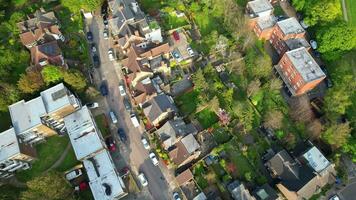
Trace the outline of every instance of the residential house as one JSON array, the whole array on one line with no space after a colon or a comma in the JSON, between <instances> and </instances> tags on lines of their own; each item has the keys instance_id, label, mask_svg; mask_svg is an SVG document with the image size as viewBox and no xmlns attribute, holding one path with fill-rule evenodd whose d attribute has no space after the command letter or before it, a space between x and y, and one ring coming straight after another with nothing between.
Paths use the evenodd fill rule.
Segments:
<instances>
[{"instance_id":1,"label":"residential house","mask_svg":"<svg viewBox=\"0 0 356 200\"><path fill-rule=\"evenodd\" d=\"M64 59L61 50L56 41L52 41L46 43L35 46L30 49L31 57L31 63L33 67L34 65L34 69L39 70L40 70L45 66L49 64L59 66L64 66L66 69Z\"/></svg>"},{"instance_id":2,"label":"residential house","mask_svg":"<svg viewBox=\"0 0 356 200\"><path fill-rule=\"evenodd\" d=\"M275 190L268 184L267 183L257 188L253 191L253 195L256 199L257 200L282 200L283 198L279 196Z\"/></svg>"},{"instance_id":3,"label":"residential house","mask_svg":"<svg viewBox=\"0 0 356 200\"><path fill-rule=\"evenodd\" d=\"M47 137L57 134L63 134L67 132L63 122L63 117L64 117L74 112L81 107L79 100L61 83L41 92L40 96L29 101L22 100L9 106L9 110L12 122L15 132L18 137L20 142L23 143L34 144L43 141Z\"/></svg>"},{"instance_id":4,"label":"residential house","mask_svg":"<svg viewBox=\"0 0 356 200\"><path fill-rule=\"evenodd\" d=\"M85 106L64 118L64 122L67 128L69 137L75 153L77 160L82 161L89 179L89 185L95 200L106 200L119 199L127 195L126 189L124 184L116 169L116 168L108 151L102 136L98 128L97 127L89 109Z\"/></svg>"},{"instance_id":5,"label":"residential house","mask_svg":"<svg viewBox=\"0 0 356 200\"><path fill-rule=\"evenodd\" d=\"M177 184L180 186L187 184L189 182L194 179L194 177L190 169L188 169L184 171L175 177L176 179Z\"/></svg>"},{"instance_id":6,"label":"residential house","mask_svg":"<svg viewBox=\"0 0 356 200\"><path fill-rule=\"evenodd\" d=\"M36 155L35 150L31 147L23 143L19 143L14 128L9 129L0 133L0 179L7 178L11 177L16 171L25 170L30 168L30 163L35 160Z\"/></svg>"},{"instance_id":7,"label":"residential house","mask_svg":"<svg viewBox=\"0 0 356 200\"><path fill-rule=\"evenodd\" d=\"M173 98L165 94L161 94L154 97L143 105L143 112L149 121L153 126L158 126L164 121L173 117L178 111L178 110L174 103Z\"/></svg>"},{"instance_id":8,"label":"residential house","mask_svg":"<svg viewBox=\"0 0 356 200\"><path fill-rule=\"evenodd\" d=\"M307 158L308 162L306 163L301 163L297 158L293 158L287 151L283 150L276 154L269 160L265 164L271 173L272 177L281 181L276 184L277 187L284 196L289 200L297 200L308 199L315 194L319 192L321 188L325 186L326 184L334 182L334 178L335 172L333 166L328 164L329 163L323 155L316 149L312 148L302 156ZM324 173L319 173L315 170L320 170Z\"/></svg>"},{"instance_id":9,"label":"residential house","mask_svg":"<svg viewBox=\"0 0 356 200\"><path fill-rule=\"evenodd\" d=\"M252 196L251 195L247 188L245 188L244 184L239 182L239 181L236 180L231 183L227 185L227 188L230 193L232 198L235 200L254 200L256 199Z\"/></svg>"},{"instance_id":10,"label":"residential house","mask_svg":"<svg viewBox=\"0 0 356 200\"><path fill-rule=\"evenodd\" d=\"M157 93L156 89L153 84L150 78L148 77L140 81L136 84L135 88L132 88L131 93L133 99L136 105L140 105L140 106L145 102L151 99L155 96L157 95Z\"/></svg>"},{"instance_id":11,"label":"residential house","mask_svg":"<svg viewBox=\"0 0 356 200\"><path fill-rule=\"evenodd\" d=\"M301 47L306 47L304 48L309 49L310 47L309 43L305 40L305 31L297 20L296 18L292 17L278 22L275 24L271 37L269 38L270 42L274 48L275 48L279 55L283 56L285 52Z\"/></svg>"},{"instance_id":12,"label":"residential house","mask_svg":"<svg viewBox=\"0 0 356 200\"><path fill-rule=\"evenodd\" d=\"M156 132L162 144L162 147L167 150L174 145L174 144L187 135L190 134L196 135L198 131L197 130L194 126L193 124L186 124L182 119L178 118L179 119L175 119L167 121L163 126L159 128Z\"/></svg>"},{"instance_id":13,"label":"residential house","mask_svg":"<svg viewBox=\"0 0 356 200\"><path fill-rule=\"evenodd\" d=\"M206 195L202 192L200 193L196 196L192 199L194 200L207 200L207 199Z\"/></svg>"},{"instance_id":14,"label":"residential house","mask_svg":"<svg viewBox=\"0 0 356 200\"><path fill-rule=\"evenodd\" d=\"M285 53L277 65L273 66L283 81L288 90L293 96L297 96L305 93L311 90L319 84L326 76L319 66L307 50L306 48L300 46L300 48L289 51Z\"/></svg>"},{"instance_id":15,"label":"residential house","mask_svg":"<svg viewBox=\"0 0 356 200\"><path fill-rule=\"evenodd\" d=\"M178 142L174 145L173 149L168 152L169 156L172 161L178 168L192 161L193 160L198 158L201 152L200 151L200 146L196 139L194 138L193 134L189 134L183 138Z\"/></svg>"}]
</instances>

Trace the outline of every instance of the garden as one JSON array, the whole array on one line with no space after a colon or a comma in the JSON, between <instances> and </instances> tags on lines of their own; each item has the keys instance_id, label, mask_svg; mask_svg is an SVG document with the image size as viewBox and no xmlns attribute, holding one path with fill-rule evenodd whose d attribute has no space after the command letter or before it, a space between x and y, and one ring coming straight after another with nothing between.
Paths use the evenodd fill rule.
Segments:
<instances>
[{"instance_id":1,"label":"garden","mask_svg":"<svg viewBox=\"0 0 356 200\"><path fill-rule=\"evenodd\" d=\"M111 134L110 131L109 127L108 120L105 114L103 114L105 113L98 115L94 117L96 124L101 133L104 138L110 135Z\"/></svg>"}]
</instances>

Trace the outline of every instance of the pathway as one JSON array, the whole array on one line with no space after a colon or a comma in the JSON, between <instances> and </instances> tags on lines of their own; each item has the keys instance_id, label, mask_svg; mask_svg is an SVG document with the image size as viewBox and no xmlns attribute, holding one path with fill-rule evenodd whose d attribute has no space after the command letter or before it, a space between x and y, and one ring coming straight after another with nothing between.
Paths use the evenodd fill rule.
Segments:
<instances>
[{"instance_id":1,"label":"pathway","mask_svg":"<svg viewBox=\"0 0 356 200\"><path fill-rule=\"evenodd\" d=\"M65 149L59 159L50 167L43 173L45 173L59 166L63 161L67 155L71 147L71 142L68 142L68 143Z\"/></svg>"},{"instance_id":2,"label":"pathway","mask_svg":"<svg viewBox=\"0 0 356 200\"><path fill-rule=\"evenodd\" d=\"M342 7L344 20L347 22L348 22L348 18L347 13L345 0L340 1L342 2Z\"/></svg>"}]
</instances>

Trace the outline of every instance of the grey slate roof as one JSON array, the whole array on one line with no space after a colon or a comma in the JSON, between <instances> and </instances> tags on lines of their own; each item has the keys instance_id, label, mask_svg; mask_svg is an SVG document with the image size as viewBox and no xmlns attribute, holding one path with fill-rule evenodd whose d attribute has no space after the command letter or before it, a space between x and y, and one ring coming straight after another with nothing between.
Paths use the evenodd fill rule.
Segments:
<instances>
[{"instance_id":1,"label":"grey slate roof","mask_svg":"<svg viewBox=\"0 0 356 200\"><path fill-rule=\"evenodd\" d=\"M158 118L159 116L165 112L170 111L176 113L178 110L173 101L170 97L164 94L162 94L157 96L156 96L147 102L143 110L146 116L151 122Z\"/></svg>"},{"instance_id":2,"label":"grey slate roof","mask_svg":"<svg viewBox=\"0 0 356 200\"><path fill-rule=\"evenodd\" d=\"M227 187L227 188L231 194L234 200L254 200L253 196L252 198L249 192L245 187L243 184L236 180L234 182L230 183Z\"/></svg>"},{"instance_id":3,"label":"grey slate roof","mask_svg":"<svg viewBox=\"0 0 356 200\"><path fill-rule=\"evenodd\" d=\"M258 200L275 200L279 198L276 191L269 185L267 183L259 187L255 190L253 192L254 197Z\"/></svg>"},{"instance_id":4,"label":"grey slate roof","mask_svg":"<svg viewBox=\"0 0 356 200\"><path fill-rule=\"evenodd\" d=\"M182 144L183 143L189 154L191 154L200 148L200 146L196 139L194 138L193 134L188 134L188 135L181 139Z\"/></svg>"}]
</instances>

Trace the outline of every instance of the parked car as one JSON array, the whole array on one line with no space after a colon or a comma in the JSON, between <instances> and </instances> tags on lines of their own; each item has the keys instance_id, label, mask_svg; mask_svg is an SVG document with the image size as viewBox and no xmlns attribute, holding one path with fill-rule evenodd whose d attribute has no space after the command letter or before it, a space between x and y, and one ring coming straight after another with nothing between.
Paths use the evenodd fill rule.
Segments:
<instances>
[{"instance_id":1,"label":"parked car","mask_svg":"<svg viewBox=\"0 0 356 200\"><path fill-rule=\"evenodd\" d=\"M127 176L130 172L130 169L128 167L124 167L121 171L120 169L119 175L123 178Z\"/></svg>"},{"instance_id":2,"label":"parked car","mask_svg":"<svg viewBox=\"0 0 356 200\"><path fill-rule=\"evenodd\" d=\"M106 28L108 26L108 22L107 15L103 15L103 23Z\"/></svg>"},{"instance_id":3,"label":"parked car","mask_svg":"<svg viewBox=\"0 0 356 200\"><path fill-rule=\"evenodd\" d=\"M100 61L98 56L97 55L93 55L93 63L96 68L100 67Z\"/></svg>"},{"instance_id":4,"label":"parked car","mask_svg":"<svg viewBox=\"0 0 356 200\"><path fill-rule=\"evenodd\" d=\"M113 49L109 49L108 52L108 56L110 61L114 61L115 60L114 53Z\"/></svg>"},{"instance_id":5,"label":"parked car","mask_svg":"<svg viewBox=\"0 0 356 200\"><path fill-rule=\"evenodd\" d=\"M91 46L91 50L94 54L96 52L96 48L95 43L92 43Z\"/></svg>"},{"instance_id":6,"label":"parked car","mask_svg":"<svg viewBox=\"0 0 356 200\"><path fill-rule=\"evenodd\" d=\"M146 138L142 138L141 141L143 145L146 150L150 149L150 146Z\"/></svg>"},{"instance_id":7,"label":"parked car","mask_svg":"<svg viewBox=\"0 0 356 200\"><path fill-rule=\"evenodd\" d=\"M281 21L287 19L287 17L283 15L279 15L281 16L277 16L277 21Z\"/></svg>"},{"instance_id":8,"label":"parked car","mask_svg":"<svg viewBox=\"0 0 356 200\"><path fill-rule=\"evenodd\" d=\"M339 196L337 194L333 195L333 196L328 199L330 200L340 200Z\"/></svg>"},{"instance_id":9,"label":"parked car","mask_svg":"<svg viewBox=\"0 0 356 200\"><path fill-rule=\"evenodd\" d=\"M93 36L92 32L88 31L87 33L87 37L88 41L92 41L93 40Z\"/></svg>"},{"instance_id":10,"label":"parked car","mask_svg":"<svg viewBox=\"0 0 356 200\"><path fill-rule=\"evenodd\" d=\"M107 9L108 5L106 1L105 1L101 7L101 14L103 17L107 15Z\"/></svg>"},{"instance_id":11,"label":"parked car","mask_svg":"<svg viewBox=\"0 0 356 200\"><path fill-rule=\"evenodd\" d=\"M180 39L179 33L176 31L174 31L173 34L174 39L177 41L181 40Z\"/></svg>"},{"instance_id":12,"label":"parked car","mask_svg":"<svg viewBox=\"0 0 356 200\"><path fill-rule=\"evenodd\" d=\"M303 21L305 20L301 20L300 23L303 28L306 29L310 26Z\"/></svg>"},{"instance_id":13,"label":"parked car","mask_svg":"<svg viewBox=\"0 0 356 200\"><path fill-rule=\"evenodd\" d=\"M112 137L108 137L108 139L107 137L105 141L107 146L109 150L109 151L114 152L116 150L116 146L115 143L116 143L114 139Z\"/></svg>"},{"instance_id":14,"label":"parked car","mask_svg":"<svg viewBox=\"0 0 356 200\"><path fill-rule=\"evenodd\" d=\"M112 110L111 112L110 110L109 115L111 119L112 123L116 124L118 122L117 119L116 115Z\"/></svg>"},{"instance_id":15,"label":"parked car","mask_svg":"<svg viewBox=\"0 0 356 200\"><path fill-rule=\"evenodd\" d=\"M84 181L79 184L80 185L75 186L74 190L77 191L83 191L88 189L89 187L88 183Z\"/></svg>"},{"instance_id":16,"label":"parked car","mask_svg":"<svg viewBox=\"0 0 356 200\"><path fill-rule=\"evenodd\" d=\"M130 112L132 111L132 107L130 101L129 102L128 98L124 97L123 102L124 105L126 110Z\"/></svg>"},{"instance_id":17,"label":"parked car","mask_svg":"<svg viewBox=\"0 0 356 200\"><path fill-rule=\"evenodd\" d=\"M66 180L70 181L82 175L83 174L81 169L75 169L75 170L68 172L65 176Z\"/></svg>"},{"instance_id":18,"label":"parked car","mask_svg":"<svg viewBox=\"0 0 356 200\"><path fill-rule=\"evenodd\" d=\"M108 87L106 82L102 82L102 84L100 86L100 91L102 96L107 96L108 94Z\"/></svg>"},{"instance_id":19,"label":"parked car","mask_svg":"<svg viewBox=\"0 0 356 200\"><path fill-rule=\"evenodd\" d=\"M178 192L174 192L173 195L173 200L181 200L180 196L179 196Z\"/></svg>"},{"instance_id":20,"label":"parked car","mask_svg":"<svg viewBox=\"0 0 356 200\"><path fill-rule=\"evenodd\" d=\"M94 103L89 103L85 105L90 109L94 109L99 107L99 104L96 102L92 102Z\"/></svg>"},{"instance_id":21,"label":"parked car","mask_svg":"<svg viewBox=\"0 0 356 200\"><path fill-rule=\"evenodd\" d=\"M133 112L130 117L133 124L135 128L139 127L140 125L138 120L135 114Z\"/></svg>"},{"instance_id":22,"label":"parked car","mask_svg":"<svg viewBox=\"0 0 356 200\"><path fill-rule=\"evenodd\" d=\"M160 163L159 162L156 156L152 151L149 155L150 158L153 164L156 166Z\"/></svg>"},{"instance_id":23,"label":"parked car","mask_svg":"<svg viewBox=\"0 0 356 200\"><path fill-rule=\"evenodd\" d=\"M126 134L123 129L119 128L117 132L118 132L119 137L122 142L126 142L127 141L127 137Z\"/></svg>"},{"instance_id":24,"label":"parked car","mask_svg":"<svg viewBox=\"0 0 356 200\"><path fill-rule=\"evenodd\" d=\"M194 56L194 52L191 47L187 47L187 50L190 56Z\"/></svg>"},{"instance_id":25,"label":"parked car","mask_svg":"<svg viewBox=\"0 0 356 200\"><path fill-rule=\"evenodd\" d=\"M124 86L120 84L119 87L119 91L121 96L126 96L126 92Z\"/></svg>"},{"instance_id":26,"label":"parked car","mask_svg":"<svg viewBox=\"0 0 356 200\"><path fill-rule=\"evenodd\" d=\"M314 48L314 50L318 48L317 43L315 40L310 40L310 44L312 48L313 50Z\"/></svg>"},{"instance_id":27,"label":"parked car","mask_svg":"<svg viewBox=\"0 0 356 200\"><path fill-rule=\"evenodd\" d=\"M108 39L109 38L109 34L108 29L105 28L103 32L103 35L104 39Z\"/></svg>"},{"instance_id":28,"label":"parked car","mask_svg":"<svg viewBox=\"0 0 356 200\"><path fill-rule=\"evenodd\" d=\"M143 187L147 186L148 184L147 180L144 174L142 173L141 172L138 176L139 181Z\"/></svg>"}]
</instances>

